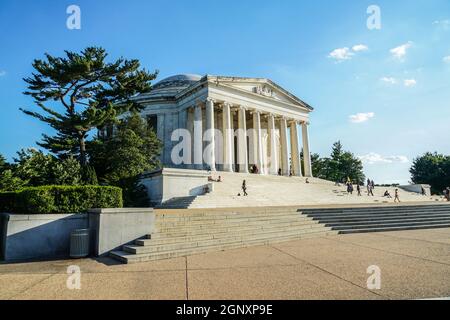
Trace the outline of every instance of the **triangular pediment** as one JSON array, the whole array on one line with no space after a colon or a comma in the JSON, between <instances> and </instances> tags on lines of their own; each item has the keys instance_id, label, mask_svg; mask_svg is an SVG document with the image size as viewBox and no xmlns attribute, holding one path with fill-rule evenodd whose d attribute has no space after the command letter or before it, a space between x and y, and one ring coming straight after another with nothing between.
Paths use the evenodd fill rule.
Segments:
<instances>
[{"instance_id":1,"label":"triangular pediment","mask_svg":"<svg viewBox=\"0 0 450 320\"><path fill-rule=\"evenodd\" d=\"M304 102L275 83L268 79L260 78L247 78L225 77L216 77L216 84L222 85L251 93L263 97L272 99L286 103L293 104L312 109L308 104Z\"/></svg>"}]
</instances>

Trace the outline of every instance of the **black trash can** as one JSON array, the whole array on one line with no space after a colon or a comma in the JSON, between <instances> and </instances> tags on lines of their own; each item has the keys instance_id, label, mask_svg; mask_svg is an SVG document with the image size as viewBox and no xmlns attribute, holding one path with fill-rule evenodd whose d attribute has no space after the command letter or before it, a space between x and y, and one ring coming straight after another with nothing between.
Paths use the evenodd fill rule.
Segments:
<instances>
[{"instance_id":1,"label":"black trash can","mask_svg":"<svg viewBox=\"0 0 450 320\"><path fill-rule=\"evenodd\" d=\"M8 224L10 217L11 216L7 213L0 213L0 261L5 261L6 259L6 246L7 234Z\"/></svg>"},{"instance_id":2,"label":"black trash can","mask_svg":"<svg viewBox=\"0 0 450 320\"><path fill-rule=\"evenodd\" d=\"M73 258L83 258L89 256L90 250L89 240L90 236L89 229L77 229L72 232L70 236L70 257Z\"/></svg>"}]
</instances>

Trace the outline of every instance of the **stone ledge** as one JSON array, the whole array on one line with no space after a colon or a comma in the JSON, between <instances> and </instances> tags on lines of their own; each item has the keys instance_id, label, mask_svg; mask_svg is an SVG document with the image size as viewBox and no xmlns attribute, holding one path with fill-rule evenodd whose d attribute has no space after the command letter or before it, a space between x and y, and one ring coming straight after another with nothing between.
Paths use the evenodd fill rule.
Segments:
<instances>
[{"instance_id":1,"label":"stone ledge","mask_svg":"<svg viewBox=\"0 0 450 320\"><path fill-rule=\"evenodd\" d=\"M153 208L93 208L95 209L91 209L87 212L90 214L120 214L127 213L125 214L142 213L151 213L153 212Z\"/></svg>"}]
</instances>

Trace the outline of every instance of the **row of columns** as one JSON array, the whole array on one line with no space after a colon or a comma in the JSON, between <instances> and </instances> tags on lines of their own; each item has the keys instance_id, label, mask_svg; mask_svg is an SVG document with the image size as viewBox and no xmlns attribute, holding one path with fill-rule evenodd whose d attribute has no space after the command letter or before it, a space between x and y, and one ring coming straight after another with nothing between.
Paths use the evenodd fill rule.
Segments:
<instances>
[{"instance_id":1,"label":"row of columns","mask_svg":"<svg viewBox=\"0 0 450 320\"><path fill-rule=\"evenodd\" d=\"M289 120L283 116L280 120L281 163L278 163L279 159L276 137L276 117L272 114L268 114L268 127L269 143L268 154L271 160L268 172L265 172L261 123L261 112L255 109L251 112L253 119L253 146L254 162L258 168L260 174L268 174L277 175L280 167L283 175L287 175L302 176L298 132L298 121L294 120ZM203 128L202 107L199 103L194 107L193 128L194 164L202 163L203 153L203 133L205 129L205 141L209 144L205 153L205 162L213 172L216 170L215 148L215 140L214 101L211 99L206 99L205 110L205 128ZM233 172L233 163L234 137L232 105L226 102L223 105L222 129L223 131L223 171ZM244 173L248 173L248 161L247 130L246 107L239 106L238 113L237 148L238 172ZM312 177L311 162L309 147L308 126L307 122L301 122L303 143L304 163L304 172L306 177ZM287 133L288 124L290 129L291 158L292 168L289 159L289 153ZM197 169L202 169L203 165L197 165Z\"/></svg>"}]
</instances>

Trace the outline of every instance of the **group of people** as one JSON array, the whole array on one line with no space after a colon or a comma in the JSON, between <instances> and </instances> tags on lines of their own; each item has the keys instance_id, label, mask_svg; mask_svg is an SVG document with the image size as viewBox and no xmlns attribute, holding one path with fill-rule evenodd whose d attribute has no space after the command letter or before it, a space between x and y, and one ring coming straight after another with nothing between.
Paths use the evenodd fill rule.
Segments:
<instances>
[{"instance_id":1,"label":"group of people","mask_svg":"<svg viewBox=\"0 0 450 320\"><path fill-rule=\"evenodd\" d=\"M370 196L374 196L374 194L375 184L373 180L368 179L366 184L367 190L367 195ZM354 190L353 182L348 178L346 184L347 188L347 192L350 196L351 195L353 194ZM395 189L394 202L400 202L399 191L398 189ZM356 188L357 191L357 196L362 196L361 190L361 186L358 182ZM392 199L391 193L387 190L386 190L383 196L387 198ZM447 198L449 198L450 196L450 189L448 189Z\"/></svg>"}]
</instances>

